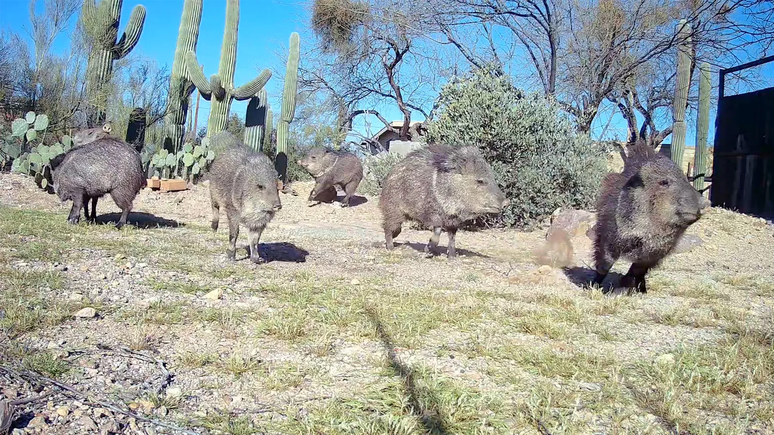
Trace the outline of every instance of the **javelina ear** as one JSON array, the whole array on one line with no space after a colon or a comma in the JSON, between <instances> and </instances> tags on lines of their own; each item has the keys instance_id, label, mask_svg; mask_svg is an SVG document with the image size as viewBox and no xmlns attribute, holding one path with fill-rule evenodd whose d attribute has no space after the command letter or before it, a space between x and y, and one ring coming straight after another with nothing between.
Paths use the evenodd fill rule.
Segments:
<instances>
[{"instance_id":1,"label":"javelina ear","mask_svg":"<svg viewBox=\"0 0 774 435\"><path fill-rule=\"evenodd\" d=\"M461 168L460 169L459 163L455 160L453 155L436 153L432 155L432 163L433 167L437 170L441 172L451 172L455 171L459 172Z\"/></svg>"},{"instance_id":2,"label":"javelina ear","mask_svg":"<svg viewBox=\"0 0 774 435\"><path fill-rule=\"evenodd\" d=\"M624 189L632 189L643 188L644 186L644 182L639 172L637 172L630 178L629 179L624 186Z\"/></svg>"},{"instance_id":3,"label":"javelina ear","mask_svg":"<svg viewBox=\"0 0 774 435\"><path fill-rule=\"evenodd\" d=\"M65 156L64 152L54 157L49 163L49 165L51 169L51 171L54 171L61 163Z\"/></svg>"}]
</instances>

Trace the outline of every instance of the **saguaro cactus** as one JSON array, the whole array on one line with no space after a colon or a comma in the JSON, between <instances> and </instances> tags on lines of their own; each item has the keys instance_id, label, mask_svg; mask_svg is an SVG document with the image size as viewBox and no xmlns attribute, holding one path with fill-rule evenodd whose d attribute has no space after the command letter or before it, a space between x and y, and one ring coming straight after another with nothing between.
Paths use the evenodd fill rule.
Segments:
<instances>
[{"instance_id":1,"label":"saguaro cactus","mask_svg":"<svg viewBox=\"0 0 774 435\"><path fill-rule=\"evenodd\" d=\"M104 123L108 92L106 86L112 78L113 62L126 56L134 47L138 41L142 31L146 12L144 6L138 5L133 9L125 31L119 40L117 38L123 0L101 0L98 6L94 0L84 0L82 11L82 19L91 48L87 66L86 91L94 111L90 119L91 126Z\"/></svg>"},{"instance_id":2,"label":"saguaro cactus","mask_svg":"<svg viewBox=\"0 0 774 435\"><path fill-rule=\"evenodd\" d=\"M211 101L210 115L208 120L207 133L209 137L225 129L228 122L228 116L232 99L243 100L253 97L262 89L271 76L271 71L266 69L255 78L241 87L234 89L233 82L236 59L237 36L239 17L239 0L227 0L226 13L226 20L218 74L212 75L208 82L198 62L194 51L188 51L186 58L186 64L189 77L204 98Z\"/></svg>"},{"instance_id":3,"label":"saguaro cactus","mask_svg":"<svg viewBox=\"0 0 774 435\"><path fill-rule=\"evenodd\" d=\"M709 123L710 96L711 88L710 68L708 63L704 62L700 66L699 102L694 163L694 174L698 176L694 180L694 187L698 190L704 189L705 179L704 175L707 169L707 164L706 160Z\"/></svg>"},{"instance_id":4,"label":"saguaro cactus","mask_svg":"<svg viewBox=\"0 0 774 435\"><path fill-rule=\"evenodd\" d=\"M270 156L273 151L272 148L273 121L273 113L269 105L267 109L266 116L264 132L262 140L262 151Z\"/></svg>"},{"instance_id":5,"label":"saguaro cactus","mask_svg":"<svg viewBox=\"0 0 774 435\"><path fill-rule=\"evenodd\" d=\"M177 153L183 145L184 131L189 103L189 98L195 88L188 78L185 56L190 51L196 50L202 13L202 0L185 0L183 8L176 48L170 78L170 83L168 95L167 112L165 116L165 126L167 130L163 146L170 152Z\"/></svg>"},{"instance_id":6,"label":"saguaro cactus","mask_svg":"<svg viewBox=\"0 0 774 435\"><path fill-rule=\"evenodd\" d=\"M263 141L264 128L266 120L267 101L268 97L266 90L262 89L256 96L250 98L245 116L245 122L244 143L250 147L255 151L260 151Z\"/></svg>"},{"instance_id":7,"label":"saguaro cactus","mask_svg":"<svg viewBox=\"0 0 774 435\"><path fill-rule=\"evenodd\" d=\"M287 184L287 169L289 124L293 120L295 111L297 90L298 69L300 53L300 38L297 32L293 32L290 37L289 50L289 54L287 63L280 118L277 129L277 152L275 162L275 167L283 184Z\"/></svg>"},{"instance_id":8,"label":"saguaro cactus","mask_svg":"<svg viewBox=\"0 0 774 435\"><path fill-rule=\"evenodd\" d=\"M145 132L147 121L146 111L142 107L137 107L131 112L125 138L127 143L132 144L138 152L141 152L145 143Z\"/></svg>"},{"instance_id":9,"label":"saguaro cactus","mask_svg":"<svg viewBox=\"0 0 774 435\"><path fill-rule=\"evenodd\" d=\"M685 116L687 105L687 101L690 84L691 50L691 27L685 20L681 20L677 27L678 31L678 43L677 47L678 55L675 96L673 104L673 113L674 119L672 135L673 137L671 147L671 158L679 168L682 168L683 157L684 153L686 131Z\"/></svg>"}]
</instances>

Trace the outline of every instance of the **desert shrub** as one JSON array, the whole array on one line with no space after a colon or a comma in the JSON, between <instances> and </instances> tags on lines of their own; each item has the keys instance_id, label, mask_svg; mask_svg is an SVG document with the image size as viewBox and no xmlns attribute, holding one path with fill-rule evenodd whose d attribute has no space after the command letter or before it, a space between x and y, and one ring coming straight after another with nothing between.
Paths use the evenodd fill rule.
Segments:
<instances>
[{"instance_id":1,"label":"desert shrub","mask_svg":"<svg viewBox=\"0 0 774 435\"><path fill-rule=\"evenodd\" d=\"M503 225L530 228L547 217L558 207L589 208L595 199L599 184L606 171L606 150L593 142L585 135L577 134L572 123L561 111L556 103L539 94L527 94L514 87L507 76L496 76L485 70L478 70L465 77L455 79L443 87L438 103L439 116L428 126L428 141L444 142L453 145L466 145L477 144L495 172L495 177L510 201L509 205L495 223Z\"/></svg>"},{"instance_id":2,"label":"desert shrub","mask_svg":"<svg viewBox=\"0 0 774 435\"><path fill-rule=\"evenodd\" d=\"M402 159L400 155L383 152L377 155L366 157L364 164L364 178L359 186L359 190L366 195L377 196L380 194L385 179L394 165Z\"/></svg>"}]
</instances>

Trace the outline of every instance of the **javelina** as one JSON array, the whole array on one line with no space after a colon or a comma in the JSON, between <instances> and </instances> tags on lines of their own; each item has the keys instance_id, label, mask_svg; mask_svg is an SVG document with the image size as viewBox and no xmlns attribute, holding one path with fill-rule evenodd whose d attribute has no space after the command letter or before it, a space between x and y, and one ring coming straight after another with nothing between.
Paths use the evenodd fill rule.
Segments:
<instances>
[{"instance_id":1,"label":"javelina","mask_svg":"<svg viewBox=\"0 0 774 435\"><path fill-rule=\"evenodd\" d=\"M212 214L212 230L217 231L219 223L219 211L221 207L225 209L229 225L229 246L226 256L234 261L240 222L249 229L249 244L248 249L251 260L256 263L263 263L258 251L259 239L266 226L282 206L279 197L277 185L278 177L273 165L266 155L251 151L230 133L224 131L217 134L211 139L211 143L221 149L220 153L212 162L209 173Z\"/></svg>"},{"instance_id":2,"label":"javelina","mask_svg":"<svg viewBox=\"0 0 774 435\"><path fill-rule=\"evenodd\" d=\"M75 147L90 143L98 139L109 137L112 131L112 127L110 123L106 123L101 127L83 129L76 132L72 138L74 148Z\"/></svg>"},{"instance_id":3,"label":"javelina","mask_svg":"<svg viewBox=\"0 0 774 435\"><path fill-rule=\"evenodd\" d=\"M687 178L669 158L656 152L643 141L638 141L631 146L622 173L611 173L603 180L597 204L597 223L594 233L596 272L594 282L600 285L617 259L623 257L633 263L621 282L622 287L633 288L642 293L646 292L645 276L649 269L658 265L672 250L687 228L699 219L709 206L709 202L688 182Z\"/></svg>"},{"instance_id":4,"label":"javelina","mask_svg":"<svg viewBox=\"0 0 774 435\"><path fill-rule=\"evenodd\" d=\"M316 180L315 186L310 193L308 201L330 199L332 189L335 194L335 185L339 186L345 191L345 196L342 202L343 207L348 206L351 197L355 192L363 176L363 168L359 159L352 153L340 151L335 151L322 147L316 147L309 150L306 155L297 163L307 170Z\"/></svg>"},{"instance_id":5,"label":"javelina","mask_svg":"<svg viewBox=\"0 0 774 435\"><path fill-rule=\"evenodd\" d=\"M62 201L73 200L73 205L67 221L74 224L80 220L80 210L88 199L92 199L92 213L90 217L86 209L86 218L93 221L96 217L96 204L99 197L109 193L115 203L123 212L116 227L120 228L125 225L135 197L139 190L147 184L142 168L140 155L131 147L122 141L111 138L98 139L86 146L73 148L62 156L52 167L54 190Z\"/></svg>"},{"instance_id":6,"label":"javelina","mask_svg":"<svg viewBox=\"0 0 774 435\"><path fill-rule=\"evenodd\" d=\"M433 254L438 244L442 229L448 233L449 240L447 254L450 259L456 255L455 240L456 232L462 223L485 214L498 214L509 203L495 181L492 171L476 147L472 146L457 148L439 144L432 144L427 147L413 151L393 167L384 182L379 204L383 217L383 226L387 249L393 249L393 240L401 231L401 224L406 220L415 220L432 229L433 233L425 251Z\"/></svg>"}]
</instances>

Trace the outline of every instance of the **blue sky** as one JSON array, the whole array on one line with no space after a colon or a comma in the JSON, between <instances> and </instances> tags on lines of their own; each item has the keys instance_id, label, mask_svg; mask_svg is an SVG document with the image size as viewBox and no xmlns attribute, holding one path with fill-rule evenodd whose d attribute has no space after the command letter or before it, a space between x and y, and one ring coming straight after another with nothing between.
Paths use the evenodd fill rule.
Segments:
<instances>
[{"instance_id":1,"label":"blue sky","mask_svg":"<svg viewBox=\"0 0 774 435\"><path fill-rule=\"evenodd\" d=\"M285 66L282 60L287 52L288 38L293 31L300 32L302 45L310 43L309 14L305 0L242 0L240 6L240 23L238 39L235 85L240 85L252 79L264 68L271 69L275 73L267 85L272 107L278 110L283 86L282 78ZM143 4L147 11L143 32L133 53L156 60L159 66L168 65L171 69L184 0L124 0L122 7L122 18L119 30L123 31L132 9L138 4ZM225 0L204 0L197 52L199 63L204 65L204 72L207 77L217 72L225 18ZM28 0L0 0L0 27L23 33L24 26L28 26ZM388 102L376 108L390 120L403 119L395 105ZM603 109L595 124L595 137L599 132L613 111ZM199 125L206 125L210 103L202 99L199 114ZM55 40L54 51L66 49L70 43L67 33ZM625 124L620 116L616 116L610 127L611 131L625 133ZM691 147L695 142L694 119L689 119L687 143ZM243 116L247 103L235 101L231 109ZM711 116L709 142L713 142L714 128L714 107ZM379 130L380 126L377 120L371 119L373 131ZM363 122L362 116L354 128L362 130ZM717 86L717 72L713 70L713 84ZM70 25L75 26L75 16Z\"/></svg>"}]
</instances>

